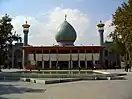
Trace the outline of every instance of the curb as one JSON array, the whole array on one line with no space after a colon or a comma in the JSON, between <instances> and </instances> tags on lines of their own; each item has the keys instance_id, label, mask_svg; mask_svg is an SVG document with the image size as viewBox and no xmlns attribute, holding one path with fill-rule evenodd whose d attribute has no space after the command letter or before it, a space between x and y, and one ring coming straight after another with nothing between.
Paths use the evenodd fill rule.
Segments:
<instances>
[{"instance_id":1,"label":"curb","mask_svg":"<svg viewBox=\"0 0 132 99\"><path fill-rule=\"evenodd\" d=\"M31 78L22 78L19 80L26 82L36 83L43 84L52 84L59 83L70 82L79 81L82 80L78 78L77 80L77 78L73 79L66 79L52 80L38 80Z\"/></svg>"},{"instance_id":2,"label":"curb","mask_svg":"<svg viewBox=\"0 0 132 99\"><path fill-rule=\"evenodd\" d=\"M86 78L78 78L68 79L64 79L50 80L39 80L31 78L22 78L19 80L26 82L36 83L43 84L54 84L59 83L72 82L76 81L89 80L127 80L123 77L125 76L119 76L121 77L114 76L116 77L100 77Z\"/></svg>"},{"instance_id":3,"label":"curb","mask_svg":"<svg viewBox=\"0 0 132 99\"><path fill-rule=\"evenodd\" d=\"M106 74L110 74L112 73L102 71L96 70L92 71L96 73Z\"/></svg>"},{"instance_id":4,"label":"curb","mask_svg":"<svg viewBox=\"0 0 132 99\"><path fill-rule=\"evenodd\" d=\"M36 83L45 84L45 80L38 80L31 78L20 78L20 81L29 82Z\"/></svg>"}]
</instances>

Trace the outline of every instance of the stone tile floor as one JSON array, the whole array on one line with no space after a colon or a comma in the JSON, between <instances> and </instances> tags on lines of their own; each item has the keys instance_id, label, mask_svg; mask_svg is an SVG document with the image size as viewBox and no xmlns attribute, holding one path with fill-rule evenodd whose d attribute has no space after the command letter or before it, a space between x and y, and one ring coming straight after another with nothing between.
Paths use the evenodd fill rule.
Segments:
<instances>
[{"instance_id":1,"label":"stone tile floor","mask_svg":"<svg viewBox=\"0 0 132 99\"><path fill-rule=\"evenodd\" d=\"M127 78L127 80L104 80L98 81L100 80L94 81L83 81L67 83L58 84L48 85L40 84L36 84L21 82L0 82L0 99L132 99L132 72L129 72ZM115 71L118 72L120 71ZM112 72L114 72L113 70Z\"/></svg>"}]
</instances>

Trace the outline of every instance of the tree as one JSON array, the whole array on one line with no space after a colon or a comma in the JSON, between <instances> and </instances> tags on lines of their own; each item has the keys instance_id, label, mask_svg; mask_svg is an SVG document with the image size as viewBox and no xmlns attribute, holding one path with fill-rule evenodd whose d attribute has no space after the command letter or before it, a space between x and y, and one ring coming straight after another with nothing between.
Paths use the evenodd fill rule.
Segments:
<instances>
[{"instance_id":1,"label":"tree","mask_svg":"<svg viewBox=\"0 0 132 99\"><path fill-rule=\"evenodd\" d=\"M119 50L117 51L126 55L124 56L128 55L127 57L129 58L126 60L131 60L132 62L132 0L129 0L128 3L125 3L125 2L120 6L122 7L118 7L118 8L113 16L112 25L116 26L115 27L115 31L110 34L110 35L113 39L113 41L116 47L116 50Z\"/></svg>"},{"instance_id":2,"label":"tree","mask_svg":"<svg viewBox=\"0 0 132 99\"><path fill-rule=\"evenodd\" d=\"M3 65L5 62L5 60L8 48L10 47L8 46L12 47L12 45L13 41L17 41L22 39L21 38L18 34L15 33L17 32L13 32L13 25L11 24L12 18L8 17L10 16L6 14L6 15L1 18L0 21L0 65Z\"/></svg>"},{"instance_id":3,"label":"tree","mask_svg":"<svg viewBox=\"0 0 132 99\"><path fill-rule=\"evenodd\" d=\"M118 36L116 33L112 33L108 36L111 37L113 41L109 47L108 48L109 51L118 53L122 55L125 55L126 53L125 43L123 43L121 38L119 37Z\"/></svg>"}]
</instances>

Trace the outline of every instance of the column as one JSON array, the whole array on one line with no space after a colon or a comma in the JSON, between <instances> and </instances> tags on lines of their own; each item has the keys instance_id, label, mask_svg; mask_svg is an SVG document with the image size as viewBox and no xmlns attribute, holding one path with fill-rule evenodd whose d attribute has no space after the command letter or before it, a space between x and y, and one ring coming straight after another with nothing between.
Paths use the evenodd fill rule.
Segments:
<instances>
[{"instance_id":1,"label":"column","mask_svg":"<svg viewBox=\"0 0 132 99\"><path fill-rule=\"evenodd\" d=\"M87 55L86 51L87 52L85 48L85 67L87 70L87 58L86 53Z\"/></svg>"},{"instance_id":2,"label":"column","mask_svg":"<svg viewBox=\"0 0 132 99\"><path fill-rule=\"evenodd\" d=\"M24 67L28 65L28 55L27 51L23 51L24 58L23 56L24 60ZM28 32L26 30L24 33L24 41L23 46L27 46L28 44Z\"/></svg>"},{"instance_id":3,"label":"column","mask_svg":"<svg viewBox=\"0 0 132 99\"><path fill-rule=\"evenodd\" d=\"M79 53L79 49L78 51L78 65L80 68L80 60Z\"/></svg>"},{"instance_id":4,"label":"column","mask_svg":"<svg viewBox=\"0 0 132 99\"><path fill-rule=\"evenodd\" d=\"M43 48L42 50L42 69L44 69L44 64L43 53Z\"/></svg>"},{"instance_id":5,"label":"column","mask_svg":"<svg viewBox=\"0 0 132 99\"><path fill-rule=\"evenodd\" d=\"M23 66L22 64L23 68L24 70L25 68L25 63L24 65L25 61L25 55L24 54L25 52L23 48L23 53L22 62ZM14 60L13 59L13 61L14 61ZM13 65L14 65L14 64L13 63Z\"/></svg>"},{"instance_id":6,"label":"column","mask_svg":"<svg viewBox=\"0 0 132 99\"><path fill-rule=\"evenodd\" d=\"M103 29L101 30L99 30L100 36L100 46L102 47L100 53L100 60L103 67L104 65L104 47L103 49L104 41L104 34L103 36L104 30Z\"/></svg>"},{"instance_id":7,"label":"column","mask_svg":"<svg viewBox=\"0 0 132 99\"><path fill-rule=\"evenodd\" d=\"M70 70L71 68L71 52L70 52L70 56L68 69ZM70 74L70 71L67 73ZM70 49L68 50L70 51Z\"/></svg>"},{"instance_id":8,"label":"column","mask_svg":"<svg viewBox=\"0 0 132 99\"><path fill-rule=\"evenodd\" d=\"M94 55L93 47L92 50L92 69L94 69L94 60L93 53ZM93 45L92 44L92 46L93 46Z\"/></svg>"},{"instance_id":9,"label":"column","mask_svg":"<svg viewBox=\"0 0 132 99\"><path fill-rule=\"evenodd\" d=\"M69 59L69 64L68 69L70 69L70 68L71 63Z\"/></svg>"},{"instance_id":10,"label":"column","mask_svg":"<svg viewBox=\"0 0 132 99\"><path fill-rule=\"evenodd\" d=\"M71 65L71 69L73 69L73 65L72 56L72 50L70 50L70 55Z\"/></svg>"},{"instance_id":11,"label":"column","mask_svg":"<svg viewBox=\"0 0 132 99\"><path fill-rule=\"evenodd\" d=\"M28 57L27 50L26 52L23 48L23 68L24 70L25 66L29 65L27 64L28 62Z\"/></svg>"},{"instance_id":12,"label":"column","mask_svg":"<svg viewBox=\"0 0 132 99\"><path fill-rule=\"evenodd\" d=\"M103 68L104 66L104 50L103 45L100 52L100 61Z\"/></svg>"},{"instance_id":13,"label":"column","mask_svg":"<svg viewBox=\"0 0 132 99\"><path fill-rule=\"evenodd\" d=\"M12 46L12 69L14 66L14 50Z\"/></svg>"},{"instance_id":14,"label":"column","mask_svg":"<svg viewBox=\"0 0 132 99\"><path fill-rule=\"evenodd\" d=\"M55 51L57 52L56 57L56 68L58 69L59 68L58 63L58 49Z\"/></svg>"},{"instance_id":15,"label":"column","mask_svg":"<svg viewBox=\"0 0 132 99\"><path fill-rule=\"evenodd\" d=\"M36 67L37 64L36 59L36 50L35 48L34 55L34 66Z\"/></svg>"},{"instance_id":16,"label":"column","mask_svg":"<svg viewBox=\"0 0 132 99\"><path fill-rule=\"evenodd\" d=\"M49 68L52 69L52 64L51 61L52 63L51 59L50 54L51 51L49 49Z\"/></svg>"}]
</instances>

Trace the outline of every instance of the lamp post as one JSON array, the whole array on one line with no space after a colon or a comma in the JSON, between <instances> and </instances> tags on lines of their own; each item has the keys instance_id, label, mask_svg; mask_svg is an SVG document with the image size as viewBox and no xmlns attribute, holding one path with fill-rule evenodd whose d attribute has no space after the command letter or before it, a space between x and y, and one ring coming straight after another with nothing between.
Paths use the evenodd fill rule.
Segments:
<instances>
[{"instance_id":1,"label":"lamp post","mask_svg":"<svg viewBox=\"0 0 132 99\"><path fill-rule=\"evenodd\" d=\"M99 24L97 24L98 30L100 37L100 44L101 48L100 55L100 61L102 66L103 64L103 58L104 54L103 56L104 51L103 50L104 41L104 37L103 32L104 34L104 28L105 24L101 23L103 22L101 20Z\"/></svg>"},{"instance_id":2,"label":"lamp post","mask_svg":"<svg viewBox=\"0 0 132 99\"><path fill-rule=\"evenodd\" d=\"M27 25L27 20L25 24L22 25L23 29L24 37L23 47L26 46L28 46L28 37L29 29L30 25L28 23ZM23 50L23 68L27 65L28 59L28 54L24 52L26 51Z\"/></svg>"}]
</instances>

